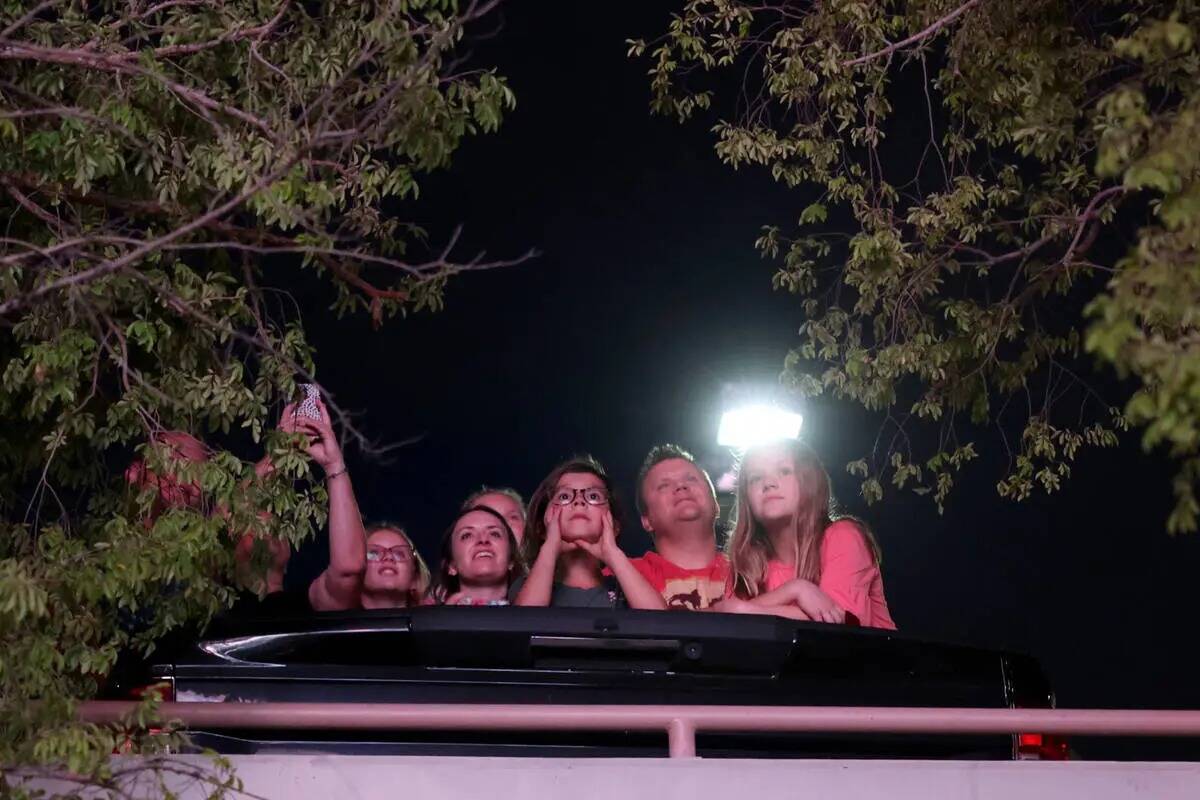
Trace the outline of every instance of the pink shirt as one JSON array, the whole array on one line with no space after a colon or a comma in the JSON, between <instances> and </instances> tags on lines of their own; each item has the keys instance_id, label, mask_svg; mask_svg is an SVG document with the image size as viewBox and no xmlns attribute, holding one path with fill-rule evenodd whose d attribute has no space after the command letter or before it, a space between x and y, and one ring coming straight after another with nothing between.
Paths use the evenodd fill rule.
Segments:
<instances>
[{"instance_id":1,"label":"pink shirt","mask_svg":"<svg viewBox=\"0 0 1200 800\"><path fill-rule=\"evenodd\" d=\"M818 585L839 606L857 617L862 626L895 630L897 626L892 619L886 602L881 574L868 544L857 525L847 519L833 523L826 529L821 546L821 575ZM795 566L778 560L768 561L765 591L772 591L795 577Z\"/></svg>"}]
</instances>

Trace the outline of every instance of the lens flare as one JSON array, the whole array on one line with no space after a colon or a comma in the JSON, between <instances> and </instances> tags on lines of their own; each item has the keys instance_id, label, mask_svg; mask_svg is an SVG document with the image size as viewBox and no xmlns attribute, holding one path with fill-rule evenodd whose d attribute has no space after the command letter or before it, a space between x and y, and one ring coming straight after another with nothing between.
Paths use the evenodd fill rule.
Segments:
<instances>
[{"instance_id":1,"label":"lens flare","mask_svg":"<svg viewBox=\"0 0 1200 800\"><path fill-rule=\"evenodd\" d=\"M718 445L742 449L760 444L781 439L796 438L799 434L803 419L801 415L768 405L751 405L727 411L722 416L718 431Z\"/></svg>"}]
</instances>

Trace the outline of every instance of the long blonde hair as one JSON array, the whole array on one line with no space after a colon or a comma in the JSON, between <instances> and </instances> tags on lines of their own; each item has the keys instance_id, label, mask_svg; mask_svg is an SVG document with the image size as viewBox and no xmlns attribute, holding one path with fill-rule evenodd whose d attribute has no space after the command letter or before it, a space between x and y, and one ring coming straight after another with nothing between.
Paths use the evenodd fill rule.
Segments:
<instances>
[{"instance_id":1,"label":"long blonde hair","mask_svg":"<svg viewBox=\"0 0 1200 800\"><path fill-rule=\"evenodd\" d=\"M740 598L753 598L763 591L769 561L776 559L792 563L795 568L795 577L818 583L821 575L821 547L826 529L833 521L848 519L858 527L878 564L880 557L879 548L868 527L857 518L835 515L828 474L814 450L797 440L786 440L751 448L743 454L737 477L735 519L726 548L731 565L732 592ZM790 552L776 552L764 526L753 517L748 497L748 478L745 464L750 457L770 448L783 448L792 459L801 494L791 522Z\"/></svg>"}]
</instances>

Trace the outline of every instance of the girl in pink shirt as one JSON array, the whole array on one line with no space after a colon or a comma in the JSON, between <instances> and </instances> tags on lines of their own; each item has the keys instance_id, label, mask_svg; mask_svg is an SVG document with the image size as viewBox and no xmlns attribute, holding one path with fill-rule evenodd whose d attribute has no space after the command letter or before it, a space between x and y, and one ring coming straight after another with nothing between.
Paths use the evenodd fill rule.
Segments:
<instances>
[{"instance_id":1,"label":"girl in pink shirt","mask_svg":"<svg viewBox=\"0 0 1200 800\"><path fill-rule=\"evenodd\" d=\"M849 613L863 626L896 629L885 600L879 565L879 548L866 526L851 518L832 519L830 510L831 498L828 476L815 453L801 442L792 440L752 448L745 453L738 476L736 523L727 547L731 565L730 596L714 610L748 613L772 613L795 618L834 623L844 623Z\"/></svg>"}]
</instances>

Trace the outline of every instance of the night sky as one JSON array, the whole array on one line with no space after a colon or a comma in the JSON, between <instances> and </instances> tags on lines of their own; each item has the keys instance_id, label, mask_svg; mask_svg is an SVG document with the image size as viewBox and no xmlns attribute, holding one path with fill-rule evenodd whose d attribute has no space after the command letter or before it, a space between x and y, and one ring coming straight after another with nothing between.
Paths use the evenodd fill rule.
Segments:
<instances>
[{"instance_id":1,"label":"night sky","mask_svg":"<svg viewBox=\"0 0 1200 800\"><path fill-rule=\"evenodd\" d=\"M759 171L736 172L719 163L704 119L684 125L649 114L646 63L625 59L625 39L658 35L668 25L671 2L590 5L585 16L571 3L509 3L500 34L476 47L476 65L496 65L517 94L517 105L496 135L473 137L457 152L452 169L426 178L411 217L426 226L437 244L463 223L463 258L482 248L496 258L538 248L541 257L519 266L454 279L443 311L397 319L375 332L364 315L334 323L326 308L329 297L298 290L311 340L318 350L318 377L344 406L363 411L362 426L381 441L423 437L382 464L347 456L364 515L402 521L428 557L464 495L483 483L514 486L527 496L553 464L575 453L591 452L610 468L631 510L634 475L646 451L656 442L679 442L704 459L720 458L715 438L723 388L733 382L773 387L802 320L797 300L771 290L772 266L751 247L763 223L791 224L813 198L803 190L787 191ZM805 405L805 437L824 458L843 506L869 520L883 546L885 584L893 616L904 633L1029 652L1042 660L1064 707L1200 707L1200 687L1195 680L1194 578L1200 570L1200 536L1169 537L1164 528L1170 500L1170 464L1142 454L1134 436L1118 451L1085 452L1064 492L1013 506L994 493L1002 462L986 450L939 517L930 501L904 494L867 509L843 465L868 451L880 419L847 404L820 402ZM288 582L306 585L328 558L324 537L294 557ZM628 553L641 553L649 542L631 514L621 539Z\"/></svg>"}]
</instances>

